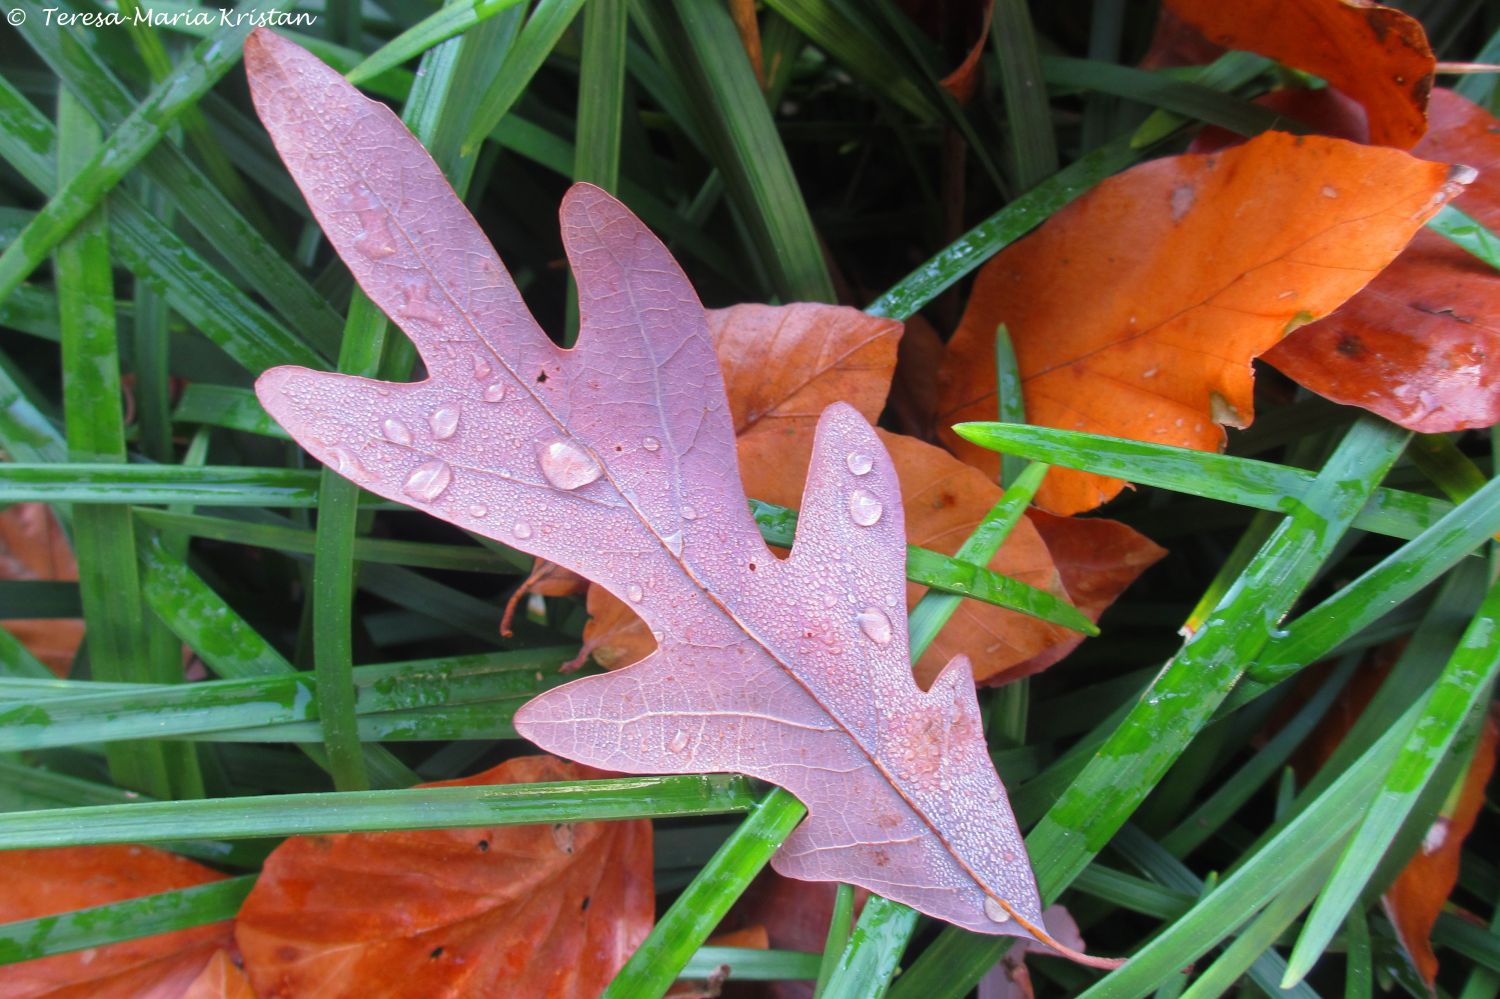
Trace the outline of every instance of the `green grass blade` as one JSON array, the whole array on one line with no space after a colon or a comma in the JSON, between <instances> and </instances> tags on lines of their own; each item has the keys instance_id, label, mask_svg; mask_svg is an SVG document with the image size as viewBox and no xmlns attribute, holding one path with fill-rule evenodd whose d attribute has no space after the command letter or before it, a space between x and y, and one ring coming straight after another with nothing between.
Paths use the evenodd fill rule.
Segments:
<instances>
[{"instance_id":1,"label":"green grass blade","mask_svg":"<svg viewBox=\"0 0 1500 999\"><path fill-rule=\"evenodd\" d=\"M819 965L813 999L823 999L827 985L837 968L852 933L852 916L854 897L854 889L852 885L842 883L837 886L824 952Z\"/></svg>"},{"instance_id":2,"label":"green grass blade","mask_svg":"<svg viewBox=\"0 0 1500 999\"><path fill-rule=\"evenodd\" d=\"M1454 205L1445 205L1439 213L1427 223L1427 227L1436 232L1495 269L1500 270L1500 239L1478 220Z\"/></svg>"},{"instance_id":3,"label":"green grass blade","mask_svg":"<svg viewBox=\"0 0 1500 999\"><path fill-rule=\"evenodd\" d=\"M445 41L524 1L522 0L464 0L449 3L400 34L368 56L345 74L350 83L360 85L422 54Z\"/></svg>"},{"instance_id":4,"label":"green grass blade","mask_svg":"<svg viewBox=\"0 0 1500 999\"><path fill-rule=\"evenodd\" d=\"M790 793L776 787L750 808L750 815L727 840L662 917L603 993L600 999L627 999L664 994L704 941L806 813L805 807Z\"/></svg>"},{"instance_id":5,"label":"green grass blade","mask_svg":"<svg viewBox=\"0 0 1500 999\"><path fill-rule=\"evenodd\" d=\"M1279 513L1294 511L1315 476L1311 472L1256 460L1099 435L1034 426L1019 426L990 423L963 423L954 426L957 434L980 446L1030 459L1105 475L1203 497ZM1453 509L1449 503L1418 494L1380 488L1353 523L1359 529L1410 540L1417 537Z\"/></svg>"},{"instance_id":6,"label":"green grass blade","mask_svg":"<svg viewBox=\"0 0 1500 999\"><path fill-rule=\"evenodd\" d=\"M290 441L290 435L266 413L251 389L193 383L183 388L172 417L175 422L210 426L236 430Z\"/></svg>"},{"instance_id":7,"label":"green grass blade","mask_svg":"<svg viewBox=\"0 0 1500 999\"><path fill-rule=\"evenodd\" d=\"M154 894L114 903L22 921L0 924L0 966L57 954L66 953L137 938L232 919L256 880L254 876L242 876L181 890Z\"/></svg>"},{"instance_id":8,"label":"green grass blade","mask_svg":"<svg viewBox=\"0 0 1500 999\"><path fill-rule=\"evenodd\" d=\"M1042 60L1042 70L1047 83L1055 87L1077 88L1111 95L1169 111L1186 118L1216 125L1241 135L1251 136L1272 129L1295 132L1307 131L1306 127L1271 110L1224 93L1219 89L1128 66L1059 56L1048 56Z\"/></svg>"},{"instance_id":9,"label":"green grass blade","mask_svg":"<svg viewBox=\"0 0 1500 999\"><path fill-rule=\"evenodd\" d=\"M1427 699L1411 735L1338 860L1338 864L1313 909L1294 948L1282 988L1301 982L1341 927L1441 761L1446 756L1464 723L1488 701L1500 664L1500 585L1494 585Z\"/></svg>"},{"instance_id":10,"label":"green grass blade","mask_svg":"<svg viewBox=\"0 0 1500 999\"><path fill-rule=\"evenodd\" d=\"M1012 339L1004 323L997 328L995 343L995 356L997 380L997 414L1001 422L1023 424L1027 423L1022 381ZM1025 466L1025 461L1016 455L1002 454L1000 485L1008 490L1021 474Z\"/></svg>"},{"instance_id":11,"label":"green grass blade","mask_svg":"<svg viewBox=\"0 0 1500 999\"><path fill-rule=\"evenodd\" d=\"M1020 191L1028 190L1058 171L1059 163L1051 113L1033 24L1025 0L999 0L994 6L991 33L992 43L999 59L1001 87L1005 105L1008 136L1016 186Z\"/></svg>"},{"instance_id":12,"label":"green grass blade","mask_svg":"<svg viewBox=\"0 0 1500 999\"><path fill-rule=\"evenodd\" d=\"M514 105L583 6L583 0L538 0L500 70L490 82L478 104L480 110L471 119L460 148L462 155L471 157Z\"/></svg>"},{"instance_id":13,"label":"green grass blade","mask_svg":"<svg viewBox=\"0 0 1500 999\"><path fill-rule=\"evenodd\" d=\"M724 177L727 193L749 231L759 263L770 276L774 292L784 301L835 302L835 295L813 223L761 90L728 12L721 5L675 0L671 8L649 3L635 3L631 12L662 48L656 57L677 79L693 119L691 126L702 141L710 159Z\"/></svg>"},{"instance_id":14,"label":"green grass blade","mask_svg":"<svg viewBox=\"0 0 1500 999\"><path fill-rule=\"evenodd\" d=\"M311 507L316 505L318 472L294 469L212 466L185 468L180 466L122 465L98 462L76 462L64 464L34 464L0 463L0 503L35 501L53 503L89 503L103 505L163 504L266 507Z\"/></svg>"},{"instance_id":15,"label":"green grass blade","mask_svg":"<svg viewBox=\"0 0 1500 999\"><path fill-rule=\"evenodd\" d=\"M682 970L680 977L686 979L707 979L722 966L729 966L734 981L789 981L813 979L817 974L818 955L804 952L781 950L763 950L747 948L705 946L698 949Z\"/></svg>"},{"instance_id":16,"label":"green grass blade","mask_svg":"<svg viewBox=\"0 0 1500 999\"><path fill-rule=\"evenodd\" d=\"M1136 161L1140 154L1121 143L1112 143L1086 156L1034 187L956 240L879 297L864 310L871 315L907 319L999 251L1029 232L1053 213L1094 187L1098 182Z\"/></svg>"},{"instance_id":17,"label":"green grass blade","mask_svg":"<svg viewBox=\"0 0 1500 999\"><path fill-rule=\"evenodd\" d=\"M619 180L628 8L625 0L593 0L584 11L573 180L592 183L612 192L617 191Z\"/></svg>"},{"instance_id":18,"label":"green grass blade","mask_svg":"<svg viewBox=\"0 0 1500 999\"><path fill-rule=\"evenodd\" d=\"M879 896L870 896L823 996L827 999L881 999L886 993L919 918L915 910Z\"/></svg>"},{"instance_id":19,"label":"green grass blade","mask_svg":"<svg viewBox=\"0 0 1500 999\"><path fill-rule=\"evenodd\" d=\"M197 837L229 839L353 832L381 832L683 816L707 816L750 811L756 802L747 779L734 775L617 778L599 781L256 796L179 802L146 802L0 814L0 850L105 843L150 843Z\"/></svg>"}]
</instances>

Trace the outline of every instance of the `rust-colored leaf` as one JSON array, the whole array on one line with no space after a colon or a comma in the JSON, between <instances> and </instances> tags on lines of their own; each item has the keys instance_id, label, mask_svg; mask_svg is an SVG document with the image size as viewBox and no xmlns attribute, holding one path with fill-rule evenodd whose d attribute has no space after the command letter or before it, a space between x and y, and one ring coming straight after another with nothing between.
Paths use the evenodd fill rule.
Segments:
<instances>
[{"instance_id":1,"label":"rust-colored leaf","mask_svg":"<svg viewBox=\"0 0 1500 999\"><path fill-rule=\"evenodd\" d=\"M1500 273L1438 234L1424 231L1369 286L1324 320L1298 330L1265 354L1264 359L1309 389L1338 402L1361 406L1414 431L1431 433L1490 426L1500 420ZM1425 158L1463 164L1478 169L1478 175L1455 203L1491 229L1500 228L1500 119L1451 91L1439 89L1432 94L1430 132L1412 152Z\"/></svg>"},{"instance_id":2,"label":"rust-colored leaf","mask_svg":"<svg viewBox=\"0 0 1500 999\"><path fill-rule=\"evenodd\" d=\"M230 923L218 923L0 967L0 994L9 999L182 999L221 949L233 943ZM178 855L147 847L113 845L0 852L0 922L29 919L222 880L224 875Z\"/></svg>"},{"instance_id":3,"label":"rust-colored leaf","mask_svg":"<svg viewBox=\"0 0 1500 999\"><path fill-rule=\"evenodd\" d=\"M593 766L636 773L743 772L782 784L810 809L772 862L792 877L849 880L969 929L1047 940L1022 840L985 746L968 662L955 659L925 693L912 681L903 616L905 538L898 483L883 445L856 409L835 403L821 417L795 548L787 561L776 559L760 537L739 483L732 420L701 304L667 249L616 200L588 185L574 186L561 206L563 243L578 280L581 327L577 348L563 351L538 329L500 261L436 166L388 108L362 98L341 76L299 48L260 29L246 41L246 63L258 112L321 225L365 292L414 339L429 377L401 385L287 367L268 371L256 384L261 403L311 452L363 487L572 569L628 601L661 637L659 651L628 669L579 679L537 697L515 715L517 730L542 747Z\"/></svg>"},{"instance_id":4,"label":"rust-colored leaf","mask_svg":"<svg viewBox=\"0 0 1500 999\"><path fill-rule=\"evenodd\" d=\"M907 15L937 43L951 62L956 61L956 65L941 78L940 83L958 103L965 104L972 100L982 80L982 55L988 41L995 0L898 0Z\"/></svg>"},{"instance_id":5,"label":"rust-colored leaf","mask_svg":"<svg viewBox=\"0 0 1500 999\"><path fill-rule=\"evenodd\" d=\"M227 950L217 951L207 965L183 994L182 999L257 999L248 977L240 966L235 963Z\"/></svg>"},{"instance_id":6,"label":"rust-colored leaf","mask_svg":"<svg viewBox=\"0 0 1500 999\"><path fill-rule=\"evenodd\" d=\"M1256 52L1319 76L1361 104L1366 109L1372 142L1407 150L1416 144L1426 129L1425 114L1436 62L1420 22L1399 10L1366 0L1238 0L1229 4L1218 0L1166 0L1164 7L1219 46Z\"/></svg>"},{"instance_id":7,"label":"rust-colored leaf","mask_svg":"<svg viewBox=\"0 0 1500 999\"><path fill-rule=\"evenodd\" d=\"M654 905L650 822L639 821L300 837L292 837L273 852L238 917L236 935L257 997L287 997L419 999L498 996L594 999L651 929ZM475 776L423 786L484 785L589 779L600 774L564 761L539 756L514 759Z\"/></svg>"},{"instance_id":8,"label":"rust-colored leaf","mask_svg":"<svg viewBox=\"0 0 1500 999\"><path fill-rule=\"evenodd\" d=\"M1439 967L1430 939L1433 926L1458 881L1462 848L1485 802L1485 789L1495 768L1497 748L1500 744L1500 724L1493 709L1486 721L1459 791L1444 807L1415 855L1381 899L1401 942L1431 990Z\"/></svg>"},{"instance_id":9,"label":"rust-colored leaf","mask_svg":"<svg viewBox=\"0 0 1500 999\"><path fill-rule=\"evenodd\" d=\"M1002 494L1001 488L978 471L936 447L908 437L876 431L891 456L900 485L909 543L948 554L955 553ZM929 687L949 660L967 651L976 681L983 683L1004 675L1016 665L1070 640L1074 633L1048 623L991 605L966 600L915 666L918 685ZM762 428L739 438L740 466L748 492L773 503L795 505L812 453L812 428L791 426ZM1061 580L1044 543L1029 520L1021 520L988 566L1003 574L1065 597ZM907 582L904 606L913 607L928 588Z\"/></svg>"},{"instance_id":10,"label":"rust-colored leaf","mask_svg":"<svg viewBox=\"0 0 1500 999\"><path fill-rule=\"evenodd\" d=\"M1014 340L1029 419L1034 423L1207 450L1223 446L1223 425L1247 426L1253 416L1251 359L1276 342L1288 328L1327 314L1369 281L1456 191L1446 168L1391 149L1272 132L1218 154L1169 156L1114 176L1048 220L1036 233L1001 252L982 269L941 373L946 408L939 423L995 419L993 349L995 327L1004 322ZM1056 468L1038 493L1038 506L1062 515L1090 509L1120 492L1123 482ZM946 432L945 439L961 456L985 470L998 469L998 456Z\"/></svg>"},{"instance_id":11,"label":"rust-colored leaf","mask_svg":"<svg viewBox=\"0 0 1500 999\"><path fill-rule=\"evenodd\" d=\"M18 580L77 581L77 565L67 539L49 506L42 503L17 503L0 512L0 578ZM84 625L80 619L60 620L5 619L0 623L28 648L34 656L60 677L67 677L83 637Z\"/></svg>"}]
</instances>

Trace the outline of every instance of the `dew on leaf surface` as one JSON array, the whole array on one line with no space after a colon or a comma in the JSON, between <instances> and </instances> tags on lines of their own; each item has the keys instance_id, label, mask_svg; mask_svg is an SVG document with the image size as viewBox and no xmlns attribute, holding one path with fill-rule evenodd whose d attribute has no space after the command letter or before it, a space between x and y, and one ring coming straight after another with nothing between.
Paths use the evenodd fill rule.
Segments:
<instances>
[{"instance_id":1,"label":"dew on leaf surface","mask_svg":"<svg viewBox=\"0 0 1500 999\"><path fill-rule=\"evenodd\" d=\"M437 499L448 487L452 479L452 471L449 465L441 459L432 459L417 466L408 477L403 486L403 491L408 495L420 501L429 503Z\"/></svg>"},{"instance_id":2,"label":"dew on leaf surface","mask_svg":"<svg viewBox=\"0 0 1500 999\"><path fill-rule=\"evenodd\" d=\"M440 440L451 438L457 432L460 416L460 408L455 405L445 405L434 411L429 418L429 424L434 438Z\"/></svg>"},{"instance_id":3,"label":"dew on leaf surface","mask_svg":"<svg viewBox=\"0 0 1500 999\"><path fill-rule=\"evenodd\" d=\"M387 439L399 445L409 445L412 441L412 435L410 429L401 420L394 418L386 418L382 424L382 432Z\"/></svg>"},{"instance_id":4,"label":"dew on leaf surface","mask_svg":"<svg viewBox=\"0 0 1500 999\"><path fill-rule=\"evenodd\" d=\"M546 479L555 487L566 490L578 489L599 479L603 470L597 460L582 446L570 440L558 440L545 445L539 453L539 464Z\"/></svg>"},{"instance_id":5,"label":"dew on leaf surface","mask_svg":"<svg viewBox=\"0 0 1500 999\"><path fill-rule=\"evenodd\" d=\"M883 504L874 494L864 488L856 488L849 496L849 514L854 523L861 526L872 526L879 522L883 513Z\"/></svg>"}]
</instances>

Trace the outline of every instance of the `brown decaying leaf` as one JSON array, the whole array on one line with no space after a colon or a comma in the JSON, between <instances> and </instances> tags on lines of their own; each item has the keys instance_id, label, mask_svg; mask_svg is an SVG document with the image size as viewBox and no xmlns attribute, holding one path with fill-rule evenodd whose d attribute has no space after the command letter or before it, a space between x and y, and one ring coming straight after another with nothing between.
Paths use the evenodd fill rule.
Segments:
<instances>
[{"instance_id":1,"label":"brown decaying leaf","mask_svg":"<svg viewBox=\"0 0 1500 999\"><path fill-rule=\"evenodd\" d=\"M456 998L507 995L555 999L594 999L651 929L654 907L652 840L649 820L470 829L293 837L273 851L237 919L236 934L256 996L370 999ZM549 756L516 758L473 777L422 786L464 786L581 780L603 775Z\"/></svg>"},{"instance_id":2,"label":"brown decaying leaf","mask_svg":"<svg viewBox=\"0 0 1500 999\"><path fill-rule=\"evenodd\" d=\"M0 579L76 581L78 577L76 562L65 534L48 505L41 503L17 503L0 512ZM39 660L60 677L67 677L83 637L84 625L79 619L7 619L0 622Z\"/></svg>"},{"instance_id":3,"label":"brown decaying leaf","mask_svg":"<svg viewBox=\"0 0 1500 999\"><path fill-rule=\"evenodd\" d=\"M1026 960L1027 954L1046 953L1028 942L1018 942L977 984L977 999L1034 999L1034 990ZM1043 913L1046 927L1056 937L1081 950L1085 944L1078 926L1071 914L1063 905L1051 905Z\"/></svg>"},{"instance_id":4,"label":"brown decaying leaf","mask_svg":"<svg viewBox=\"0 0 1500 999\"><path fill-rule=\"evenodd\" d=\"M1006 323L1015 343L1029 420L1033 423L1205 450L1223 446L1223 425L1246 426L1254 416L1251 359L1275 343L1288 327L1329 313L1371 279L1458 189L1446 167L1388 149L1272 132L1217 154L1165 157L1114 176L1050 218L1036 233L1002 251L982 269L940 375L946 405L939 424L995 419L995 376L991 350L997 325ZM1122 481L1054 468L1038 493L1038 505L1059 515L1089 510L1120 492ZM998 468L999 456L947 433L944 439L960 456L988 472Z\"/></svg>"},{"instance_id":5,"label":"brown decaying leaf","mask_svg":"<svg viewBox=\"0 0 1500 999\"><path fill-rule=\"evenodd\" d=\"M218 923L0 967L0 997L16 999L182 999L221 949L232 945L231 923ZM177 855L148 847L109 845L0 852L0 922L29 919L222 880L224 875Z\"/></svg>"},{"instance_id":6,"label":"brown decaying leaf","mask_svg":"<svg viewBox=\"0 0 1500 999\"><path fill-rule=\"evenodd\" d=\"M1458 880L1462 848L1485 802L1485 789L1495 768L1497 748L1500 744L1500 725L1493 707L1485 723L1456 800L1450 801L1430 829L1422 845L1381 900L1401 942L1431 990L1439 967L1430 940L1433 927Z\"/></svg>"},{"instance_id":7,"label":"brown decaying leaf","mask_svg":"<svg viewBox=\"0 0 1500 999\"><path fill-rule=\"evenodd\" d=\"M1371 140L1378 144L1407 150L1416 144L1426 129L1425 113L1436 61L1419 21L1395 8L1362 0L1168 0L1163 5L1218 46L1256 52L1319 76L1361 104L1368 114Z\"/></svg>"},{"instance_id":8,"label":"brown decaying leaf","mask_svg":"<svg viewBox=\"0 0 1500 999\"><path fill-rule=\"evenodd\" d=\"M390 110L360 96L339 74L296 46L260 28L247 39L245 60L257 109L323 229L367 295L413 338L428 372L427 381L402 385L287 367L268 371L256 383L260 401L309 451L361 486L575 570L630 602L662 638L659 652L627 669L577 680L537 697L516 714L517 731L546 749L600 768L647 773L742 772L780 783L810 809L772 862L785 874L856 883L972 930L1048 941L1022 839L984 744L969 664L956 659L925 693L911 679L903 615L905 540L898 485L881 442L857 411L840 403L828 408L820 423L795 549L784 563L765 547L738 482L732 422L701 304L670 254L624 207L599 189L578 184L562 202L562 235L579 287L579 346L563 351L538 329L494 251L430 158Z\"/></svg>"},{"instance_id":9,"label":"brown decaying leaf","mask_svg":"<svg viewBox=\"0 0 1500 999\"><path fill-rule=\"evenodd\" d=\"M182 999L258 999L253 990L249 979L242 968L235 963L228 951L222 950L216 952L208 964L182 995Z\"/></svg>"},{"instance_id":10,"label":"brown decaying leaf","mask_svg":"<svg viewBox=\"0 0 1500 999\"><path fill-rule=\"evenodd\" d=\"M1360 406L1415 431L1433 433L1488 426L1500 421L1500 273L1435 232L1418 232L1408 248L1364 289L1327 318L1296 331L1266 353L1264 359L1307 388L1335 401ZM1412 153L1428 159L1465 164L1479 173L1455 203L1492 230L1500 228L1500 120L1452 91L1440 89L1432 93L1429 131Z\"/></svg>"}]
</instances>

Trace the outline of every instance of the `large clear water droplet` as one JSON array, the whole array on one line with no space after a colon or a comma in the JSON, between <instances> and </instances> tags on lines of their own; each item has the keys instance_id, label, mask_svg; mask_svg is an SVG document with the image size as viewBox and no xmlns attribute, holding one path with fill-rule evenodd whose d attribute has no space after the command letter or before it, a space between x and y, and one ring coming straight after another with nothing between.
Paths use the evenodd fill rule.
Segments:
<instances>
[{"instance_id":1,"label":"large clear water droplet","mask_svg":"<svg viewBox=\"0 0 1500 999\"><path fill-rule=\"evenodd\" d=\"M873 526L880 520L883 513L883 504L874 494L864 488L856 488L849 496L849 510L850 516L854 523L861 526Z\"/></svg>"},{"instance_id":2,"label":"large clear water droplet","mask_svg":"<svg viewBox=\"0 0 1500 999\"><path fill-rule=\"evenodd\" d=\"M434 438L440 440L448 439L456 433L460 417L460 408L455 405L445 405L434 411L429 418L429 424Z\"/></svg>"},{"instance_id":3,"label":"large clear water droplet","mask_svg":"<svg viewBox=\"0 0 1500 999\"><path fill-rule=\"evenodd\" d=\"M667 745L668 752L676 753L680 753L687 747L689 740L688 734L683 730L676 731Z\"/></svg>"},{"instance_id":4,"label":"large clear water droplet","mask_svg":"<svg viewBox=\"0 0 1500 999\"><path fill-rule=\"evenodd\" d=\"M468 511L471 516L477 518L482 518L486 516L488 512L487 506L480 504L474 504L470 506Z\"/></svg>"},{"instance_id":5,"label":"large clear water droplet","mask_svg":"<svg viewBox=\"0 0 1500 999\"><path fill-rule=\"evenodd\" d=\"M437 499L448 487L452 479L452 471L449 465L440 459L432 459L416 467L408 477L402 489L408 495L420 501L429 503Z\"/></svg>"},{"instance_id":6,"label":"large clear water droplet","mask_svg":"<svg viewBox=\"0 0 1500 999\"><path fill-rule=\"evenodd\" d=\"M555 487L567 490L577 489L596 481L602 474L602 468L595 458L580 445L570 440L557 440L544 446L539 455L539 464L546 479Z\"/></svg>"},{"instance_id":7,"label":"large clear water droplet","mask_svg":"<svg viewBox=\"0 0 1500 999\"><path fill-rule=\"evenodd\" d=\"M513 527L512 532L515 537L523 540L532 536L532 529L528 522L524 521L517 521Z\"/></svg>"},{"instance_id":8,"label":"large clear water droplet","mask_svg":"<svg viewBox=\"0 0 1500 999\"><path fill-rule=\"evenodd\" d=\"M410 429L400 420L393 418L388 418L382 422L382 430L385 437L396 444L403 445L409 445L412 441L412 435Z\"/></svg>"},{"instance_id":9,"label":"large clear water droplet","mask_svg":"<svg viewBox=\"0 0 1500 999\"><path fill-rule=\"evenodd\" d=\"M650 452L655 452L659 450L661 446L661 441L657 438L652 436L648 436L643 439L642 444L643 448Z\"/></svg>"},{"instance_id":10,"label":"large clear water droplet","mask_svg":"<svg viewBox=\"0 0 1500 999\"><path fill-rule=\"evenodd\" d=\"M630 584L626 591L628 599L633 602L640 602L643 598L643 591L642 587L636 584Z\"/></svg>"},{"instance_id":11,"label":"large clear water droplet","mask_svg":"<svg viewBox=\"0 0 1500 999\"><path fill-rule=\"evenodd\" d=\"M336 462L336 471L340 474L350 478L359 479L371 478L369 471L353 453L342 447L334 447L329 450Z\"/></svg>"},{"instance_id":12,"label":"large clear water droplet","mask_svg":"<svg viewBox=\"0 0 1500 999\"><path fill-rule=\"evenodd\" d=\"M887 645L892 639L892 626L890 620L884 612L874 607L868 607L856 615L856 620L862 632L872 641L879 645Z\"/></svg>"},{"instance_id":13,"label":"large clear water droplet","mask_svg":"<svg viewBox=\"0 0 1500 999\"><path fill-rule=\"evenodd\" d=\"M482 394L485 401L491 403L497 403L502 401L506 394L506 386L500 382L494 382L485 386Z\"/></svg>"},{"instance_id":14,"label":"large clear water droplet","mask_svg":"<svg viewBox=\"0 0 1500 999\"><path fill-rule=\"evenodd\" d=\"M873 458L867 454L856 452L851 452L846 457L846 464L850 472L858 477L868 474L873 468Z\"/></svg>"},{"instance_id":15,"label":"large clear water droplet","mask_svg":"<svg viewBox=\"0 0 1500 999\"><path fill-rule=\"evenodd\" d=\"M698 514L695 508L690 505L685 505L680 508L680 513L683 519L690 521L697 519Z\"/></svg>"},{"instance_id":16,"label":"large clear water droplet","mask_svg":"<svg viewBox=\"0 0 1500 999\"><path fill-rule=\"evenodd\" d=\"M987 896L983 906L984 913L988 918L997 923L1005 923L1011 919L1011 915L996 899Z\"/></svg>"}]
</instances>

